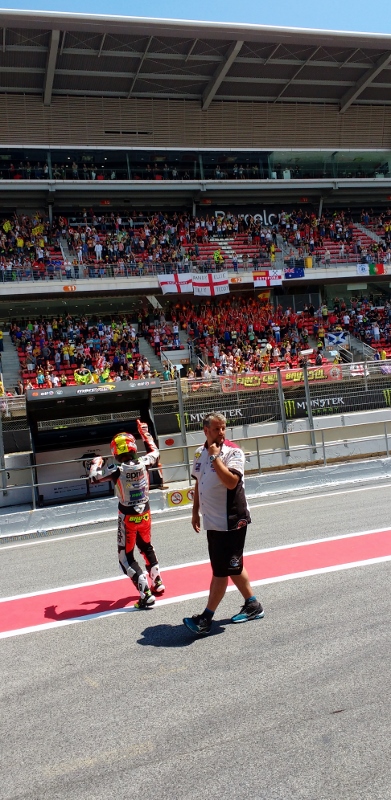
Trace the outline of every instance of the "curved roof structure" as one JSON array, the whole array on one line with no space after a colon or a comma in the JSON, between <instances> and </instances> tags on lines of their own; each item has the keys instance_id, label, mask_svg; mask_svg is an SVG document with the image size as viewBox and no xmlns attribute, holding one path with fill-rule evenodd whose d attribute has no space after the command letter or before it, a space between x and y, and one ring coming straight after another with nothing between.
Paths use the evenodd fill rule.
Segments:
<instances>
[{"instance_id":1,"label":"curved roof structure","mask_svg":"<svg viewBox=\"0 0 391 800\"><path fill-rule=\"evenodd\" d=\"M2 10L0 14L0 93L41 95L45 105L50 105L53 96L186 99L199 101L204 111L213 100L282 103L338 104L342 115L352 104L391 105L391 35L222 23L63 13Z\"/></svg>"}]
</instances>

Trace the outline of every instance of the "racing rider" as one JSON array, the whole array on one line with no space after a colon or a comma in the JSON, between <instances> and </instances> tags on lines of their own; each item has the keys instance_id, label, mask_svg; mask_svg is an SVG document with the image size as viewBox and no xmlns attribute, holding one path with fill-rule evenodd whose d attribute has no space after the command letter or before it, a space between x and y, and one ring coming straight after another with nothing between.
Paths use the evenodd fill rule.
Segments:
<instances>
[{"instance_id":1,"label":"racing rider","mask_svg":"<svg viewBox=\"0 0 391 800\"><path fill-rule=\"evenodd\" d=\"M145 445L146 455L138 455L137 444L133 435L129 433L118 433L111 442L110 447L115 462L105 464L103 457L97 457L92 460L89 477L93 482L113 480L118 501L118 553L120 565L124 573L128 575L140 593L140 598L135 605L136 608L145 609L152 607L155 602L154 594L161 595L165 589L161 576L157 557L151 541L151 516L149 502L149 477L147 468L158 464L159 452L146 424L137 419L137 429ZM144 559L147 571L142 570L134 555L134 549L136 544ZM151 588L148 581L148 573L151 580Z\"/></svg>"}]
</instances>

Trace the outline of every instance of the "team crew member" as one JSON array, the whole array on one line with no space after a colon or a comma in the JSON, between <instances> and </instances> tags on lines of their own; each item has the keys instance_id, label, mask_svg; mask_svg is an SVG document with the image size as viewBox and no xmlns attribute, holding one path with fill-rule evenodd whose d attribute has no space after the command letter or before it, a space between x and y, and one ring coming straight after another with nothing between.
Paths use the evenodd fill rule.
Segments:
<instances>
[{"instance_id":1,"label":"team crew member","mask_svg":"<svg viewBox=\"0 0 391 800\"><path fill-rule=\"evenodd\" d=\"M159 452L146 424L137 419L138 431L145 444L147 455L138 455L135 437L128 433L118 433L109 445L115 462L106 464L101 457L94 458L88 476L95 482L113 480L118 501L118 548L119 562L123 572L129 576L140 593L140 600L134 605L140 609L150 608L155 602L154 594L161 595L165 589L161 576L157 557L151 541L151 518L149 502L149 478L147 466L155 466L158 462ZM141 568L134 555L134 549L136 544L144 559L147 571ZM151 588L148 581L148 572L151 580Z\"/></svg>"},{"instance_id":2,"label":"team crew member","mask_svg":"<svg viewBox=\"0 0 391 800\"><path fill-rule=\"evenodd\" d=\"M247 572L243 565L243 552L248 524L251 520L245 495L243 479L244 471L244 453L237 445L225 439L226 427L226 419L222 414L210 413L204 419L205 444L196 451L193 464L192 474L196 481L192 518L192 526L196 532L200 532L200 511L203 518L203 526L207 533L209 555L213 573L207 605L203 613L184 619L184 623L194 634L207 634L210 630L214 614L226 591L229 577L241 593L245 601L239 613L232 617L232 622L237 623L264 617L264 609L253 593Z\"/></svg>"}]
</instances>

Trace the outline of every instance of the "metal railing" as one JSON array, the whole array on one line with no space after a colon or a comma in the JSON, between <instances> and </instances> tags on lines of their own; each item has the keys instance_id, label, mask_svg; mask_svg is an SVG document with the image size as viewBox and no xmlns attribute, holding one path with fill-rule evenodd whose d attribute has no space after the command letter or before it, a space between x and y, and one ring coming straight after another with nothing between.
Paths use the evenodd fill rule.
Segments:
<instances>
[{"instance_id":1,"label":"metal railing","mask_svg":"<svg viewBox=\"0 0 391 800\"><path fill-rule=\"evenodd\" d=\"M14 267L0 272L0 283L31 282L49 282L63 281L67 282L94 279L118 279L157 276L167 274L182 274L190 272L200 273L207 272L220 272L228 268L224 265L216 266L214 262L198 261L164 263L145 261L140 260L136 262L112 263L98 263L91 265L84 263L77 263L67 264L66 262L38 267Z\"/></svg>"},{"instance_id":2,"label":"metal railing","mask_svg":"<svg viewBox=\"0 0 391 800\"><path fill-rule=\"evenodd\" d=\"M363 457L390 456L390 433L391 421L380 420L333 428L317 428L315 433L317 437L313 438L309 429L305 431L289 431L286 435L281 432L264 435L254 435L250 434L246 437L232 438L240 447L244 446L246 462L251 464L251 459L255 458L255 466L245 472L260 474L264 470L263 460L279 457L286 461L274 467L267 466L268 470L284 469L295 454L310 453L310 462L312 466L326 466L332 462L340 461L341 457L337 455L328 457L328 449L340 447L342 443L346 446L374 442L374 452L362 453ZM88 475L63 479L36 481L34 473L42 467L60 468L64 465L85 463L85 458L51 462L0 469L0 493L4 494L15 491L27 490L31 492L32 508L36 508L38 490L43 487L82 483L88 482ZM163 464L163 471L182 468L186 471L190 486L192 479L190 467L197 445L189 445L185 441L181 445L170 447L170 451L181 451L185 453L185 458L179 462ZM18 485L9 484L10 472L29 472L31 479L29 483ZM372 427L379 427L379 432L370 435L350 436L350 431ZM309 439L308 443L293 444L291 439L302 438L307 435ZM344 438L329 439L331 433L339 433ZM357 449L353 448L351 459L357 459ZM299 467L304 463L291 461L295 466ZM251 442L255 442L255 449L248 449ZM349 460L349 454L344 453L343 461ZM274 440L279 443L283 442L283 446L273 445ZM75 500L87 499L76 495ZM34 454L30 450L30 458Z\"/></svg>"},{"instance_id":3,"label":"metal railing","mask_svg":"<svg viewBox=\"0 0 391 800\"><path fill-rule=\"evenodd\" d=\"M359 342L363 347L364 352L370 354L371 358L365 361L344 363L337 366L342 379L311 383L310 389L318 391L322 389L329 393L332 388L336 390L348 382L350 386L353 380L360 387L360 375L369 378L366 389L370 391L371 382L376 384L378 388L391 382L391 360L373 360L374 349L364 343ZM211 396L219 396L227 399L231 396L223 390L223 379L228 376L222 376L203 378L192 378L180 377L183 398L199 396L199 389L206 388ZM26 400L24 395L20 396L6 396L0 397L0 410L4 419L12 417L15 412L19 418L26 408ZM267 388L233 392L236 399L240 398L253 397L257 406L261 406L265 392L273 391L277 392L277 382L268 382ZM152 391L153 403L159 403L169 396L177 395L177 384L175 380L161 382L161 387ZM272 363L270 372L265 371L260 373L245 373L244 376L251 374L266 377L278 369L284 370L284 362ZM303 383L302 379L297 383L292 380L292 386L283 391L297 390ZM299 373L303 371L299 366L288 369L289 373ZM200 357L195 356L203 368L207 366ZM315 369L314 364L307 364L310 369ZM165 358L170 361L166 353Z\"/></svg>"},{"instance_id":4,"label":"metal railing","mask_svg":"<svg viewBox=\"0 0 391 800\"><path fill-rule=\"evenodd\" d=\"M0 396L0 410L1 414L4 419L11 418L17 412L21 412L26 414L26 400L24 395L9 396L3 395L5 396ZM20 413L17 414L20 416Z\"/></svg>"},{"instance_id":5,"label":"metal railing","mask_svg":"<svg viewBox=\"0 0 391 800\"><path fill-rule=\"evenodd\" d=\"M371 347L370 345L363 341L355 338L354 345L355 349L362 353L363 359L367 362L371 362L374 360L374 356L376 352L375 348Z\"/></svg>"},{"instance_id":6,"label":"metal railing","mask_svg":"<svg viewBox=\"0 0 391 800\"><path fill-rule=\"evenodd\" d=\"M307 276L317 270L333 268L341 271L348 268L356 268L360 261L359 257L349 256L343 259L332 259L328 262L308 255L299 258L285 257L281 255L274 260L258 258L245 262L241 260L234 263L231 259L227 259L218 266L212 260L194 259L190 261L164 263L138 260L134 262L114 263L97 263L90 265L86 263L73 264L62 263L37 267L16 267L0 269L0 283L22 283L53 282L62 281L66 283L83 280L100 279L120 280L144 277L155 277L166 274L201 273L215 273L227 270L235 275L246 275L251 283L252 279L251 272L259 270L277 270L285 273L297 269L304 269ZM386 274L391 273L391 264L385 264Z\"/></svg>"}]
</instances>

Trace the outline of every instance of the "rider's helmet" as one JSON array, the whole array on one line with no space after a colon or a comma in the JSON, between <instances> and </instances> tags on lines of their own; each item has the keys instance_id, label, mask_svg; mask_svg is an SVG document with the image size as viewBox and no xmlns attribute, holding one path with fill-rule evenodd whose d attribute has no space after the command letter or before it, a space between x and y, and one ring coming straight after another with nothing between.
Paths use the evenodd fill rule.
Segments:
<instances>
[{"instance_id":1,"label":"rider's helmet","mask_svg":"<svg viewBox=\"0 0 391 800\"><path fill-rule=\"evenodd\" d=\"M133 435L126 432L122 432L117 434L112 440L110 444L111 453L115 457L121 457L126 455L137 454L137 446L136 441Z\"/></svg>"}]
</instances>

